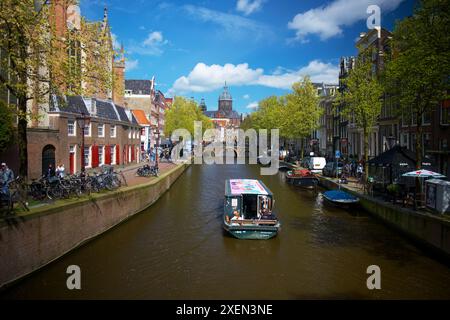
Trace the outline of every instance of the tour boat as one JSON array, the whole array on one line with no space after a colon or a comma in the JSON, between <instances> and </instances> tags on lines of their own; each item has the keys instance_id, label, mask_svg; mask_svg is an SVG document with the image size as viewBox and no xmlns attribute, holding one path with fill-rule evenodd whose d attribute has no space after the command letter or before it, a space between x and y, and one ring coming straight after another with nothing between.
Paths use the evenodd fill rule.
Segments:
<instances>
[{"instance_id":1,"label":"tour boat","mask_svg":"<svg viewBox=\"0 0 450 320\"><path fill-rule=\"evenodd\" d=\"M316 188L318 184L318 179L310 170L306 169L300 169L296 170L292 170L287 172L286 175L286 180L287 182L296 186L299 186L307 188Z\"/></svg>"},{"instance_id":2,"label":"tour boat","mask_svg":"<svg viewBox=\"0 0 450 320\"><path fill-rule=\"evenodd\" d=\"M359 203L359 198L353 195L348 193L341 190L331 190L323 193L323 195L324 199L333 204L340 207L347 208L351 207Z\"/></svg>"},{"instance_id":3,"label":"tour boat","mask_svg":"<svg viewBox=\"0 0 450 320\"><path fill-rule=\"evenodd\" d=\"M266 187L262 181L250 179L231 179L225 181L225 192L224 209L223 226L225 230L238 239L269 239L277 235L280 228L280 223L278 219L274 214L272 210L274 204L273 195L270 190Z\"/></svg>"}]
</instances>

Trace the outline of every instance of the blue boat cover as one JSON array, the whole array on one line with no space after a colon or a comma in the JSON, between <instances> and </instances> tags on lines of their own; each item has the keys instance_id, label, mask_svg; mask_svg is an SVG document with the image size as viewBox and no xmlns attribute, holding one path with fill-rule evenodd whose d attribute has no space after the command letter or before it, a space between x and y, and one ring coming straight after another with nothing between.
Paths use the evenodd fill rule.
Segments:
<instances>
[{"instance_id":1,"label":"blue boat cover","mask_svg":"<svg viewBox=\"0 0 450 320\"><path fill-rule=\"evenodd\" d=\"M348 200L346 201L353 200L358 200L358 198L346 192L339 190L330 190L332 191L327 191L323 193L325 197L329 198L328 199L336 201L341 200Z\"/></svg>"}]
</instances>

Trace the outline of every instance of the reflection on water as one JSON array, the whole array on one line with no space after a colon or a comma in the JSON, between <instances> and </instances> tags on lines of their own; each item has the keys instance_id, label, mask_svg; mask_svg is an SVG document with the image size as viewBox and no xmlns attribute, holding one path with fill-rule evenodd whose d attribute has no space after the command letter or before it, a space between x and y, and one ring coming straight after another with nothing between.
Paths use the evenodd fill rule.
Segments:
<instances>
[{"instance_id":1,"label":"reflection on water","mask_svg":"<svg viewBox=\"0 0 450 320\"><path fill-rule=\"evenodd\" d=\"M102 298L199 299L307 299L386 298L450 298L450 268L432 259L401 237L362 212L347 212L324 204L321 194L299 189L284 183L284 173L273 176L259 176L259 166L230 165L190 166L186 172L158 202L144 212L24 280L3 294L2 298ZM224 180L231 178L260 178L274 193L276 211L282 223L281 233L275 238L265 241L236 240L223 232L222 223ZM82 272L82 290L73 292L66 289L66 267L72 264L80 265ZM366 288L366 268L373 264L379 265L382 273L382 290L372 292Z\"/></svg>"}]
</instances>

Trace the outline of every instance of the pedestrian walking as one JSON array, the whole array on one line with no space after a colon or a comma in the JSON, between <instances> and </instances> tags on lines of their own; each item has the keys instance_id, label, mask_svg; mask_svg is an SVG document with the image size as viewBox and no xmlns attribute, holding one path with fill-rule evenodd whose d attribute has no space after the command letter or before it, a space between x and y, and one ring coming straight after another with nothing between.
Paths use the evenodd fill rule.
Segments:
<instances>
[{"instance_id":1,"label":"pedestrian walking","mask_svg":"<svg viewBox=\"0 0 450 320\"><path fill-rule=\"evenodd\" d=\"M359 163L357 167L357 176L360 181L363 173L363 167L362 163Z\"/></svg>"},{"instance_id":2,"label":"pedestrian walking","mask_svg":"<svg viewBox=\"0 0 450 320\"><path fill-rule=\"evenodd\" d=\"M64 164L61 163L61 164L57 166L55 173L58 178L64 178L65 176L65 169Z\"/></svg>"},{"instance_id":3,"label":"pedestrian walking","mask_svg":"<svg viewBox=\"0 0 450 320\"><path fill-rule=\"evenodd\" d=\"M5 164L7 163L3 163L1 164L0 175L0 180L2 193L7 194L9 193L9 183L14 180L14 174L12 170Z\"/></svg>"}]
</instances>

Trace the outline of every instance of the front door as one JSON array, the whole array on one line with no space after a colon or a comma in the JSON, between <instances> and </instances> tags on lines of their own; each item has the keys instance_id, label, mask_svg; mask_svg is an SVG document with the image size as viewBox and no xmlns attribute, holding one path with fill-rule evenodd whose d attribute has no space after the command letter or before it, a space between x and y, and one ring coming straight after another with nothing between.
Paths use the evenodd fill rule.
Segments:
<instances>
[{"instance_id":1,"label":"front door","mask_svg":"<svg viewBox=\"0 0 450 320\"><path fill-rule=\"evenodd\" d=\"M70 174L74 174L75 170L75 148L74 146L70 146L69 161L69 166Z\"/></svg>"}]
</instances>

